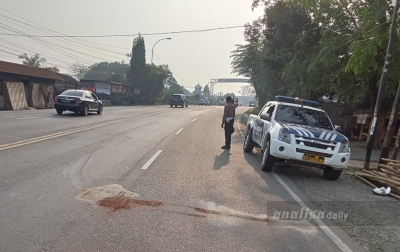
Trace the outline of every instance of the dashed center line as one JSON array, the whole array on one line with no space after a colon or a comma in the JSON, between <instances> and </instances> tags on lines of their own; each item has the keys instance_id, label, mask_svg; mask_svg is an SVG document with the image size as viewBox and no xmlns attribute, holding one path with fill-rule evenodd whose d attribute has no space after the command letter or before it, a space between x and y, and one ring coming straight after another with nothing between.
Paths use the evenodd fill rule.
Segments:
<instances>
[{"instance_id":1,"label":"dashed center line","mask_svg":"<svg viewBox=\"0 0 400 252\"><path fill-rule=\"evenodd\" d=\"M149 167L156 159L162 152L162 150L158 150L144 165L141 169L143 170L147 170Z\"/></svg>"},{"instance_id":2,"label":"dashed center line","mask_svg":"<svg viewBox=\"0 0 400 252\"><path fill-rule=\"evenodd\" d=\"M194 122L198 119L197 118L193 120L191 121Z\"/></svg>"},{"instance_id":3,"label":"dashed center line","mask_svg":"<svg viewBox=\"0 0 400 252\"><path fill-rule=\"evenodd\" d=\"M42 115L44 116L29 117L17 118L17 120L21 120L32 119L40 118L49 117L55 116L53 115Z\"/></svg>"},{"instance_id":4,"label":"dashed center line","mask_svg":"<svg viewBox=\"0 0 400 252\"><path fill-rule=\"evenodd\" d=\"M184 129L182 128L176 132L176 136L177 135Z\"/></svg>"}]
</instances>

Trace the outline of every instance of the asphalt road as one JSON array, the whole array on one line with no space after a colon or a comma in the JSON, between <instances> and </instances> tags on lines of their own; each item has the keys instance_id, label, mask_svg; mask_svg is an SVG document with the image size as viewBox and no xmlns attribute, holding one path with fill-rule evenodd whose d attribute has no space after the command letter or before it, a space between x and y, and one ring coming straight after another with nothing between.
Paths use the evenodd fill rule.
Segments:
<instances>
[{"instance_id":1,"label":"asphalt road","mask_svg":"<svg viewBox=\"0 0 400 252\"><path fill-rule=\"evenodd\" d=\"M344 231L324 220L317 221L283 220L272 219L267 208L279 209L280 204L291 206L309 204L309 200L291 180L275 169L273 173L260 172L260 160L257 154L246 154L242 152L243 132L237 121L231 151L220 149L224 142L223 131L220 127L222 107L206 107L170 108L166 106L145 106L140 107L119 107L105 108L103 115L92 114L86 117L67 113L61 116L56 115L54 110L20 111L0 111L0 251L363 251ZM237 119L248 108L237 108Z\"/></svg>"}]
</instances>

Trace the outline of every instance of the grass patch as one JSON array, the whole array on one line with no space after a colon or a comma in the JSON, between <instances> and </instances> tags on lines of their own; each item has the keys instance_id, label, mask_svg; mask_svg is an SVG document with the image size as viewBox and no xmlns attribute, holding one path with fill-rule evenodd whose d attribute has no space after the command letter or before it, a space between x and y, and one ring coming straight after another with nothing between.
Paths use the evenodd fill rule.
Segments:
<instances>
[{"instance_id":1,"label":"grass patch","mask_svg":"<svg viewBox=\"0 0 400 252\"><path fill-rule=\"evenodd\" d=\"M243 114L249 114L258 115L260 111L261 110L257 107L250 109Z\"/></svg>"},{"instance_id":2,"label":"grass patch","mask_svg":"<svg viewBox=\"0 0 400 252\"><path fill-rule=\"evenodd\" d=\"M364 242L369 249L370 251L375 252L384 252L386 251L383 246L379 241L371 240L364 240Z\"/></svg>"}]
</instances>

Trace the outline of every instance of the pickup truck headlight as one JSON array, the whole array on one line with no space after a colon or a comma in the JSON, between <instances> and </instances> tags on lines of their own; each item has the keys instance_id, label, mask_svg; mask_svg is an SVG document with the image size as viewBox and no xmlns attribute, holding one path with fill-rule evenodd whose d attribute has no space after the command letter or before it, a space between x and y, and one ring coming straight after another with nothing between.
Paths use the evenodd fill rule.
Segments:
<instances>
[{"instance_id":1,"label":"pickup truck headlight","mask_svg":"<svg viewBox=\"0 0 400 252\"><path fill-rule=\"evenodd\" d=\"M350 152L350 148L349 141L346 141L342 142L340 146L339 153L348 153Z\"/></svg>"},{"instance_id":2,"label":"pickup truck headlight","mask_svg":"<svg viewBox=\"0 0 400 252\"><path fill-rule=\"evenodd\" d=\"M279 134L278 140L289 144L291 143L290 134L288 130L289 129L283 128L281 128Z\"/></svg>"}]
</instances>

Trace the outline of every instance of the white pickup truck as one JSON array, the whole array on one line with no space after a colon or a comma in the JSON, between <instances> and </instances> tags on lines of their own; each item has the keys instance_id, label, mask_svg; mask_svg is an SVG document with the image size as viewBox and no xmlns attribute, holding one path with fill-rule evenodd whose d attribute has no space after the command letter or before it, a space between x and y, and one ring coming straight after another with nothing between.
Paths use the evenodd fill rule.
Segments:
<instances>
[{"instance_id":1,"label":"white pickup truck","mask_svg":"<svg viewBox=\"0 0 400 252\"><path fill-rule=\"evenodd\" d=\"M348 138L336 131L332 123L327 114L323 110L318 108L321 105L317 102L295 98L280 96L276 96L277 101L268 102L261 110L258 116L254 115L250 115L247 124L247 133L245 138L243 147L245 152L252 152L254 147L259 147L262 151L262 160L261 169L264 171L272 171L276 161L293 161L310 164L317 167L323 168L323 173L325 178L331 180L337 180L340 176L343 169L347 168L350 158L350 150Z\"/></svg>"}]
</instances>

